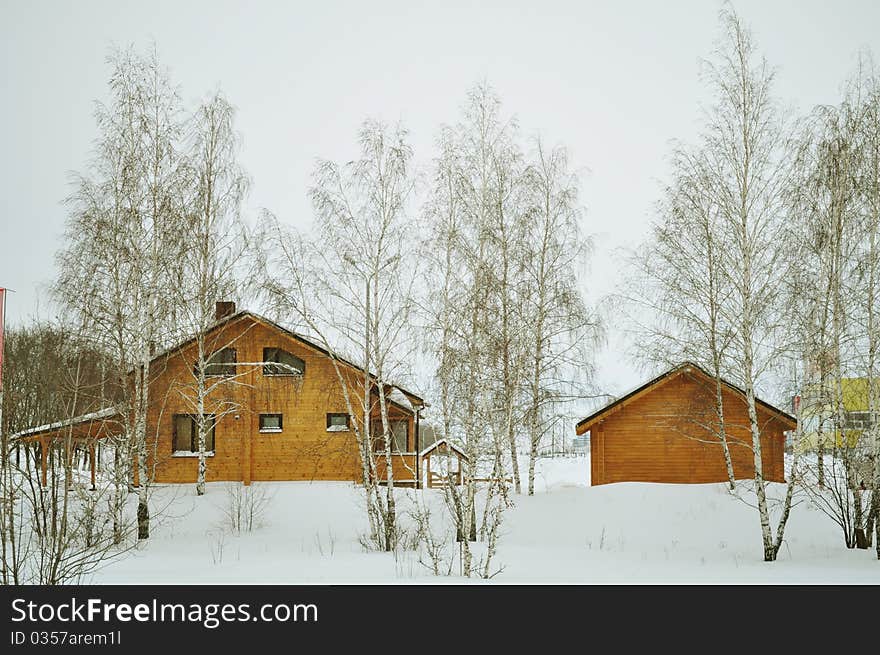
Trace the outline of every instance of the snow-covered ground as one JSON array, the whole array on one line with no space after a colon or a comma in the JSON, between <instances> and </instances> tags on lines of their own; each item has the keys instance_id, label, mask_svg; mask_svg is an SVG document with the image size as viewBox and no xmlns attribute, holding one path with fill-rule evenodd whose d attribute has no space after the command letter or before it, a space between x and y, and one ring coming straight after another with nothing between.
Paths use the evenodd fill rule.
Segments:
<instances>
[{"instance_id":1,"label":"snow-covered ground","mask_svg":"<svg viewBox=\"0 0 880 655\"><path fill-rule=\"evenodd\" d=\"M723 484L691 485L624 483L589 488L589 458L541 459L534 497L512 496L515 506L505 513L502 537L494 568L503 569L491 580L495 583L588 583L880 583L880 566L872 551L847 551L835 524L804 500L793 509L784 546L776 563L763 563L757 512L747 505L748 485L743 483L735 498ZM133 584L154 583L368 583L461 582L461 577L434 577L411 550L394 554L365 551L358 540L365 530L359 488L349 483L287 483L258 484L271 496L262 527L236 535L224 526L223 509L228 503L227 483L209 484L206 496L195 497L193 485L158 488L154 504L163 514L148 544L94 574L92 582ZM416 493L440 514L441 490L405 491L399 504L404 513L413 507Z\"/></svg>"}]
</instances>

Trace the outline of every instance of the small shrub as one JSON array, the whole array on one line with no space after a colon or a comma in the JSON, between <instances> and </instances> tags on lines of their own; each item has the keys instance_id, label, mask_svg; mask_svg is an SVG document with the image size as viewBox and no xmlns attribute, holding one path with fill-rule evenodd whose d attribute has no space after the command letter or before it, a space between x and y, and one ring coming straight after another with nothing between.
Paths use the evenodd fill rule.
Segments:
<instances>
[{"instance_id":1,"label":"small shrub","mask_svg":"<svg viewBox=\"0 0 880 655\"><path fill-rule=\"evenodd\" d=\"M247 486L240 484L229 484L226 489L226 503L223 510L227 526L236 532L246 531L250 532L264 524L265 512L273 497L264 486L257 484Z\"/></svg>"}]
</instances>

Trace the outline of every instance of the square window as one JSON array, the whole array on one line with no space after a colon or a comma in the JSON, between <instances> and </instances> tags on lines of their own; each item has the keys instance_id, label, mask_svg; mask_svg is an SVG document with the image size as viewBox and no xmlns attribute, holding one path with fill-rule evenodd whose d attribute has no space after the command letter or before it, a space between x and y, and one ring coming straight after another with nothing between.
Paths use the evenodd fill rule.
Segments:
<instances>
[{"instance_id":1,"label":"square window","mask_svg":"<svg viewBox=\"0 0 880 655\"><path fill-rule=\"evenodd\" d=\"M327 413L327 432L344 431L349 430L349 415L345 413Z\"/></svg>"},{"instance_id":2,"label":"square window","mask_svg":"<svg viewBox=\"0 0 880 655\"><path fill-rule=\"evenodd\" d=\"M259 419L259 428L260 432L281 432L283 428L283 418L282 414L260 414Z\"/></svg>"}]
</instances>

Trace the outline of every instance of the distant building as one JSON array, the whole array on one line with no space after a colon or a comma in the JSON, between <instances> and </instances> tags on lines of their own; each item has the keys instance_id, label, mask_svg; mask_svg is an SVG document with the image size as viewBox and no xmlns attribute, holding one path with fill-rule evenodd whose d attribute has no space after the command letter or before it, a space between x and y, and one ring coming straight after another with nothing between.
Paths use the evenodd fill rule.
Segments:
<instances>
[{"instance_id":1,"label":"distant building","mask_svg":"<svg viewBox=\"0 0 880 655\"><path fill-rule=\"evenodd\" d=\"M870 412L869 391L869 382L867 378L842 378L838 387L835 380L824 386L818 384L808 385L801 394L800 403L802 434L797 445L801 452L819 450L820 444L827 450L846 447L852 448L858 445L864 432L870 429L878 419Z\"/></svg>"}]
</instances>

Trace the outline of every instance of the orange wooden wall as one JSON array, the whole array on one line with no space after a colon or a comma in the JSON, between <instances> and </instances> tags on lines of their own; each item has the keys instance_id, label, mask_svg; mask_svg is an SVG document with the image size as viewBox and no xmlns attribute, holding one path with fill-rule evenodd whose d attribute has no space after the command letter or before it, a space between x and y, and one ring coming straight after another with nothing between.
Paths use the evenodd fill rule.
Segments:
<instances>
[{"instance_id":1,"label":"orange wooden wall","mask_svg":"<svg viewBox=\"0 0 880 655\"><path fill-rule=\"evenodd\" d=\"M327 432L326 413L346 413L346 404L332 362L327 356L269 325L245 315L228 323L208 339L208 352L229 345L237 350L237 372L246 374L222 384L212 396L206 413L221 413L234 406L236 410L219 418L215 431L216 454L207 460L207 481L240 480L244 482L270 480L361 480L360 458L354 431ZM162 483L196 482L198 457L172 456L172 418L174 414L194 414L194 379L191 372L195 361L195 345L191 344L166 359L154 362L148 432L155 440L155 481ZM280 347L305 361L306 370L303 378L263 376L262 367L245 364L262 361L264 347ZM282 413L284 426L282 432L262 433L258 430L260 413ZM413 449L414 439L413 418L392 405L389 411L392 416L407 418L409 422L409 448ZM353 370L343 367L354 383L361 376ZM359 399L352 397L352 404L356 407ZM350 389L359 389L361 385L351 384Z\"/></svg>"},{"instance_id":2,"label":"orange wooden wall","mask_svg":"<svg viewBox=\"0 0 880 655\"><path fill-rule=\"evenodd\" d=\"M660 384L591 427L591 483L595 485L624 481L639 481L677 483L705 483L727 481L727 473L720 441L706 426L718 425L714 407L714 388L701 378L681 374L669 381ZM746 404L742 397L726 388L723 395L726 429L736 479L754 478L754 463ZM784 480L784 430L789 429L776 416L759 405L758 412L762 435L761 440L763 471L766 480L780 482Z\"/></svg>"}]
</instances>

